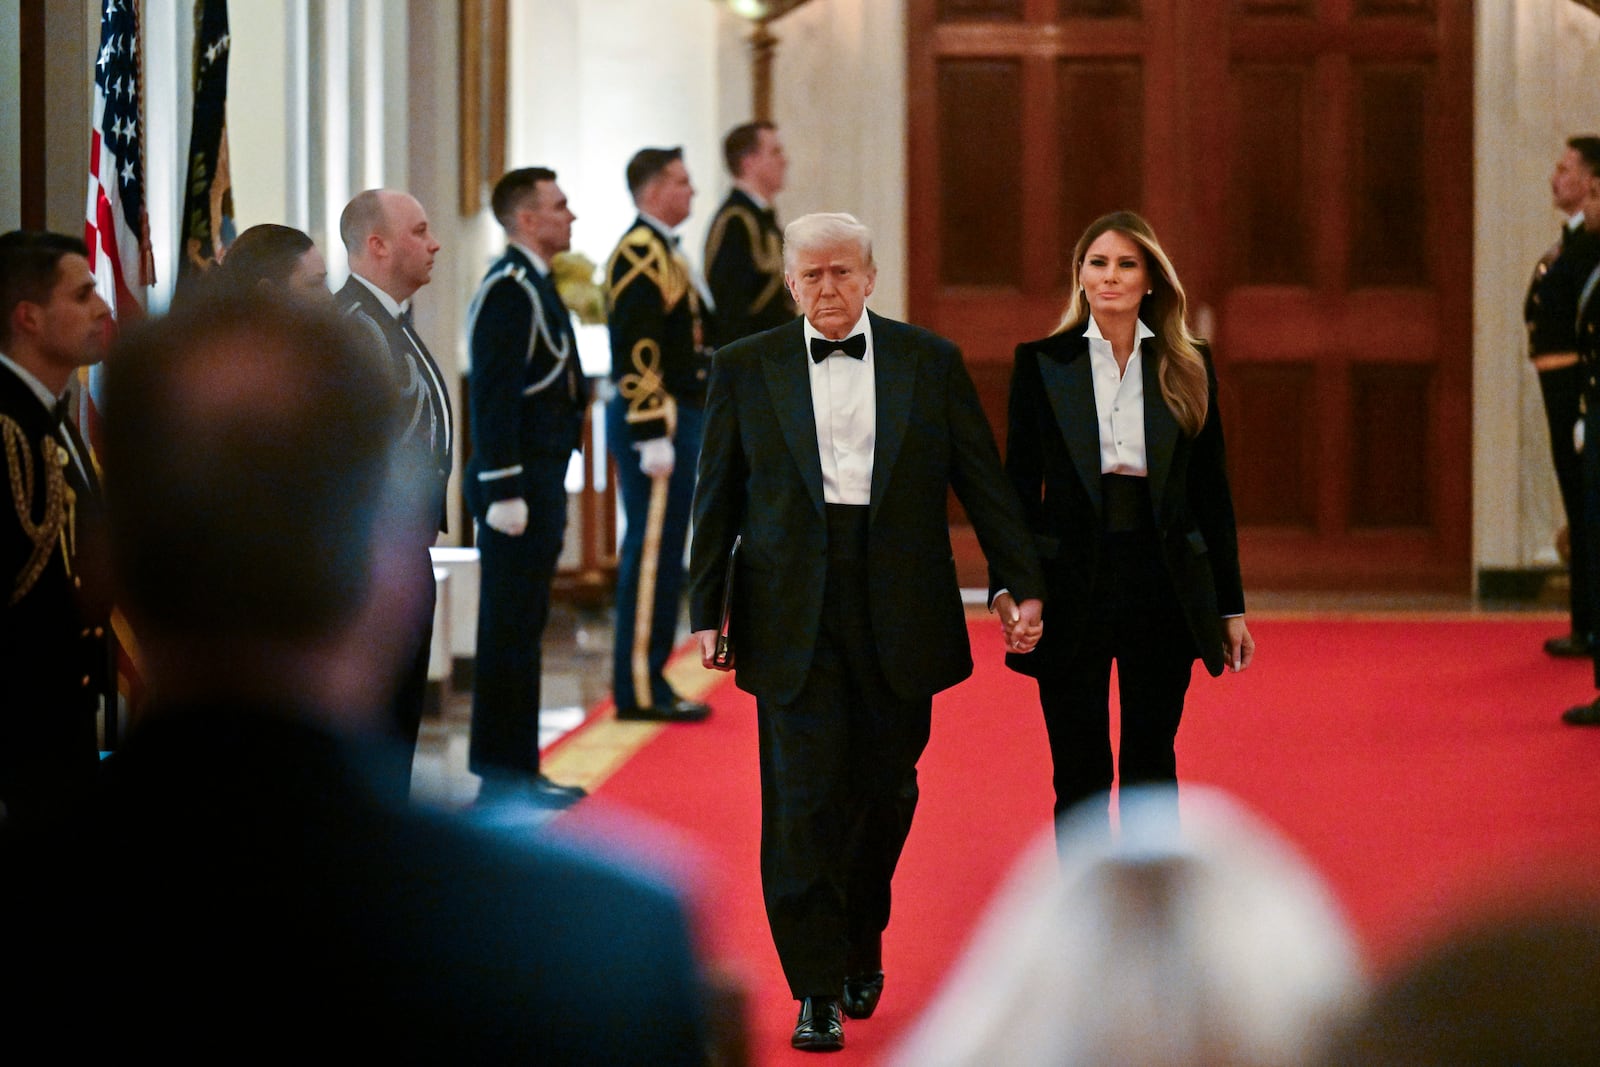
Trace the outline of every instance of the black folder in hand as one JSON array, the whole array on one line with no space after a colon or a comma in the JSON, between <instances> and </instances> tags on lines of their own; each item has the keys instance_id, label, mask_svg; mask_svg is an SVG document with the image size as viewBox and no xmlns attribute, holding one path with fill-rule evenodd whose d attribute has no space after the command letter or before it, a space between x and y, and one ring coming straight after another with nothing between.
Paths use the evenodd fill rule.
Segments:
<instances>
[{"instance_id":1,"label":"black folder in hand","mask_svg":"<svg viewBox=\"0 0 1600 1067\"><path fill-rule=\"evenodd\" d=\"M734 649L729 631L730 627L737 558L743 535L737 535L728 556L723 595L720 622L713 659L715 666L728 667L732 665L734 657Z\"/></svg>"}]
</instances>

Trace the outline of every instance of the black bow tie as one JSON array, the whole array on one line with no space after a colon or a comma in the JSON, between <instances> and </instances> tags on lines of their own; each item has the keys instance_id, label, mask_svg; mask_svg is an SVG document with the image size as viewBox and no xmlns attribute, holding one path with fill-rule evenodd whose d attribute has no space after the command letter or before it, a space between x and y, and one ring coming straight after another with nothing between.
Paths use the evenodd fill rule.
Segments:
<instances>
[{"instance_id":1,"label":"black bow tie","mask_svg":"<svg viewBox=\"0 0 1600 1067\"><path fill-rule=\"evenodd\" d=\"M833 353L838 352L858 360L864 359L866 351L866 334L855 334L845 339L836 341L814 336L810 341L810 349L812 361L819 363Z\"/></svg>"},{"instance_id":2,"label":"black bow tie","mask_svg":"<svg viewBox=\"0 0 1600 1067\"><path fill-rule=\"evenodd\" d=\"M401 312L398 318L400 325L404 328L409 329L413 329L414 310L412 305L408 305Z\"/></svg>"},{"instance_id":3,"label":"black bow tie","mask_svg":"<svg viewBox=\"0 0 1600 1067\"><path fill-rule=\"evenodd\" d=\"M68 421L71 406L70 401L70 394L63 394L55 403L52 408L52 416L57 426L63 426Z\"/></svg>"}]
</instances>

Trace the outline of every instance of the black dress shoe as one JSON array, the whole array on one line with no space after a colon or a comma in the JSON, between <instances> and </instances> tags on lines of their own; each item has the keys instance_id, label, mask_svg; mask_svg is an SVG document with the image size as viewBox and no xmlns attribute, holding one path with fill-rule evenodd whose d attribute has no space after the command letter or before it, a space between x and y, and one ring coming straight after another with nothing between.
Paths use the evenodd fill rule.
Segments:
<instances>
[{"instance_id":1,"label":"black dress shoe","mask_svg":"<svg viewBox=\"0 0 1600 1067\"><path fill-rule=\"evenodd\" d=\"M1548 639L1543 644L1544 651L1551 656L1579 658L1594 655L1594 644L1590 639L1575 633L1565 635Z\"/></svg>"},{"instance_id":2,"label":"black dress shoe","mask_svg":"<svg viewBox=\"0 0 1600 1067\"><path fill-rule=\"evenodd\" d=\"M521 778L485 777L474 806L481 809L508 809L520 805L529 805L543 809L557 810L566 808L587 796L587 791L580 787L558 784L541 774Z\"/></svg>"},{"instance_id":3,"label":"black dress shoe","mask_svg":"<svg viewBox=\"0 0 1600 1067\"><path fill-rule=\"evenodd\" d=\"M809 1051L837 1051L844 1047L843 1025L838 999L829 997L808 997L802 999L798 1020L791 1039L791 1045L797 1049Z\"/></svg>"},{"instance_id":4,"label":"black dress shoe","mask_svg":"<svg viewBox=\"0 0 1600 1067\"><path fill-rule=\"evenodd\" d=\"M885 980L883 971L878 971L850 976L844 980L842 1002L845 1015L853 1019L868 1019L873 1014L883 991Z\"/></svg>"},{"instance_id":5,"label":"black dress shoe","mask_svg":"<svg viewBox=\"0 0 1600 1067\"><path fill-rule=\"evenodd\" d=\"M678 700L669 705L659 706L627 706L619 705L616 709L616 719L624 721L693 722L701 721L709 716L711 710L709 705L687 700Z\"/></svg>"},{"instance_id":6,"label":"black dress shoe","mask_svg":"<svg viewBox=\"0 0 1600 1067\"><path fill-rule=\"evenodd\" d=\"M1600 726L1600 698L1595 702L1570 708L1562 714L1562 721L1567 724L1578 726Z\"/></svg>"},{"instance_id":7,"label":"black dress shoe","mask_svg":"<svg viewBox=\"0 0 1600 1067\"><path fill-rule=\"evenodd\" d=\"M527 791L532 801L543 806L557 808L567 807L588 796L587 791L581 787L556 783L542 774L534 776L528 783Z\"/></svg>"}]
</instances>

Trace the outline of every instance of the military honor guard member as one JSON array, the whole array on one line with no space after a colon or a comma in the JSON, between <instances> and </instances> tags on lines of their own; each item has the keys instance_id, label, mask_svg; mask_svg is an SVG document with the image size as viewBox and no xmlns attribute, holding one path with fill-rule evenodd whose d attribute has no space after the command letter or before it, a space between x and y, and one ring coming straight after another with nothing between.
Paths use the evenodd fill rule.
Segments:
<instances>
[{"instance_id":1,"label":"military honor guard member","mask_svg":"<svg viewBox=\"0 0 1600 1067\"><path fill-rule=\"evenodd\" d=\"M705 256L707 281L717 309L712 321L717 346L787 323L797 315L793 300L784 283L782 233L771 201L783 188L788 162L776 128L768 121L745 123L731 130L724 142L724 158L735 185L714 218L708 233Z\"/></svg>"},{"instance_id":2,"label":"military honor guard member","mask_svg":"<svg viewBox=\"0 0 1600 1067\"><path fill-rule=\"evenodd\" d=\"M694 507L691 619L706 667L728 668L715 657L733 545L731 637L737 684L757 697L762 802L761 875L769 926L799 1014L791 1042L797 1049L834 1050L844 1045L842 1016L871 1017L885 986L882 934L890 918L890 885L918 800L916 764L929 738L932 696L971 674L972 658L950 540L946 501L952 488L964 506L993 572L1009 591L1001 615L1014 649L1038 640L1045 583L1018 499L1006 480L990 428L957 346L942 337L865 310L875 279L869 230L848 214L802 216L785 231L787 283L805 317L730 345L717 353Z\"/></svg>"},{"instance_id":3,"label":"military honor guard member","mask_svg":"<svg viewBox=\"0 0 1600 1067\"><path fill-rule=\"evenodd\" d=\"M529 167L508 171L492 190L492 207L508 238L505 254L490 267L471 305L468 327L472 457L467 469L466 500L479 525L480 583L470 767L484 779L479 801L493 800L495 792L522 795L543 806L565 806L586 795L581 788L558 785L540 773L539 728L542 636L549 612L551 587L568 518L565 476L573 451L579 448L589 389L581 371L573 327L549 273L552 258L569 248L574 215L552 169Z\"/></svg>"},{"instance_id":4,"label":"military honor guard member","mask_svg":"<svg viewBox=\"0 0 1600 1067\"><path fill-rule=\"evenodd\" d=\"M412 297L430 281L434 258L440 247L421 203L405 192L377 188L356 194L340 216L340 236L346 247L351 276L335 296L336 303L389 358L390 369L409 411L402 430L403 444L417 454L418 466L429 473L427 501L415 522L416 566L412 579L418 584L421 608L414 625L415 643L412 656L394 700L392 789L403 799L407 794L425 697L436 591L429 549L447 524L446 489L453 462L453 420L445 379L412 323Z\"/></svg>"},{"instance_id":5,"label":"military honor guard member","mask_svg":"<svg viewBox=\"0 0 1600 1067\"><path fill-rule=\"evenodd\" d=\"M1592 652L1597 624L1587 591L1594 562L1583 525L1581 460L1575 442L1575 427L1580 418L1582 386L1576 331L1579 296L1588 273L1600 260L1600 239L1586 228L1583 204L1589 183L1600 170L1600 137L1572 137L1555 165L1550 181L1555 206L1567 216L1558 239L1537 262L1524 304L1530 357L1536 371L1547 417L1553 461L1569 531L1570 561L1570 631L1545 641L1545 651L1555 656L1585 656Z\"/></svg>"},{"instance_id":6,"label":"military honor guard member","mask_svg":"<svg viewBox=\"0 0 1600 1067\"><path fill-rule=\"evenodd\" d=\"M101 360L109 309L97 292L82 240L52 233L15 231L0 237L0 439L3 443L6 496L0 504L0 821L25 821L52 814L91 779L98 760L97 712L116 715L114 654L100 484L92 456L66 411L69 382L78 368Z\"/></svg>"},{"instance_id":7,"label":"military honor guard member","mask_svg":"<svg viewBox=\"0 0 1600 1067\"><path fill-rule=\"evenodd\" d=\"M683 557L701 438L710 361L701 298L674 231L688 217L694 190L679 148L644 148L627 165L627 183L639 213L611 255L607 268L612 377L618 391L607 407L607 443L616 465L625 527L618 564L613 682L617 718L682 722L705 719L710 707L677 695L662 674L673 643L685 580Z\"/></svg>"},{"instance_id":8,"label":"military honor guard member","mask_svg":"<svg viewBox=\"0 0 1600 1067\"><path fill-rule=\"evenodd\" d=\"M1580 417L1576 428L1567 431L1576 434L1574 442L1579 462L1578 522L1572 529L1574 559L1579 551L1578 536L1581 532L1589 560L1600 560L1600 264L1594 265L1578 287L1575 339L1576 343ZM1585 196L1580 203L1586 237L1600 241L1600 172L1592 172L1585 183ZM1576 726L1600 726L1600 697L1590 703L1573 706L1563 713L1563 722ZM1600 566L1586 569L1586 585L1582 592L1591 604L1600 604ZM1592 647L1595 687L1600 691L1600 647ZM1575 568L1573 581L1580 576Z\"/></svg>"}]
</instances>

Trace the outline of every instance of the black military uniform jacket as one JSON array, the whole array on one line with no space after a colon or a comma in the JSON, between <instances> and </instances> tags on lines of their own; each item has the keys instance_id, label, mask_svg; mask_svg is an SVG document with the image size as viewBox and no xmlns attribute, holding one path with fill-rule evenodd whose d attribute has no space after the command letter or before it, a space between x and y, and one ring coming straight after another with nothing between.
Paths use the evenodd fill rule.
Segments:
<instances>
[{"instance_id":1,"label":"black military uniform jacket","mask_svg":"<svg viewBox=\"0 0 1600 1067\"><path fill-rule=\"evenodd\" d=\"M13 369L0 363L0 446L5 458L5 498L0 503L0 798L17 816L57 793L67 778L90 773L99 759L95 717L103 698L115 709L114 641L111 634L108 566L99 483L90 453L70 422L58 427L54 413ZM59 434L69 435L84 466L74 463Z\"/></svg>"},{"instance_id":2,"label":"black military uniform jacket","mask_svg":"<svg viewBox=\"0 0 1600 1067\"><path fill-rule=\"evenodd\" d=\"M473 512L481 517L492 502L529 496L523 484L523 461L537 456L563 457L579 447L588 392L568 314L550 278L541 276L528 254L513 244L488 271L469 310L468 334L470 359L469 396L473 453L468 465L466 494Z\"/></svg>"},{"instance_id":3,"label":"black military uniform jacket","mask_svg":"<svg viewBox=\"0 0 1600 1067\"><path fill-rule=\"evenodd\" d=\"M392 372L410 410L403 436L406 443L416 449L423 464L432 476L429 488L438 517L438 531L447 530L446 488L453 465L454 431L449 397L443 376L423 341L409 325L397 320L369 287L353 274L334 297L340 311L362 326L370 338L390 356Z\"/></svg>"},{"instance_id":4,"label":"black military uniform jacket","mask_svg":"<svg viewBox=\"0 0 1600 1067\"><path fill-rule=\"evenodd\" d=\"M677 406L704 407L711 358L705 346L700 297L685 261L666 236L640 216L614 249L607 268L612 377L627 407L626 423L635 442L673 435Z\"/></svg>"},{"instance_id":5,"label":"black military uniform jacket","mask_svg":"<svg viewBox=\"0 0 1600 1067\"><path fill-rule=\"evenodd\" d=\"M779 326L796 317L796 308L784 281L782 232L771 207L762 207L744 191L735 187L723 203L708 230L705 259L707 280L716 308L713 323L714 340L717 347L749 335Z\"/></svg>"},{"instance_id":6,"label":"black military uniform jacket","mask_svg":"<svg viewBox=\"0 0 1600 1067\"><path fill-rule=\"evenodd\" d=\"M1576 324L1579 310L1578 302L1589 274L1600 260L1600 237L1580 226L1565 227L1560 238L1545 252L1535 267L1525 303L1525 321L1528 333L1530 358L1552 353L1572 352L1577 350Z\"/></svg>"}]
</instances>

